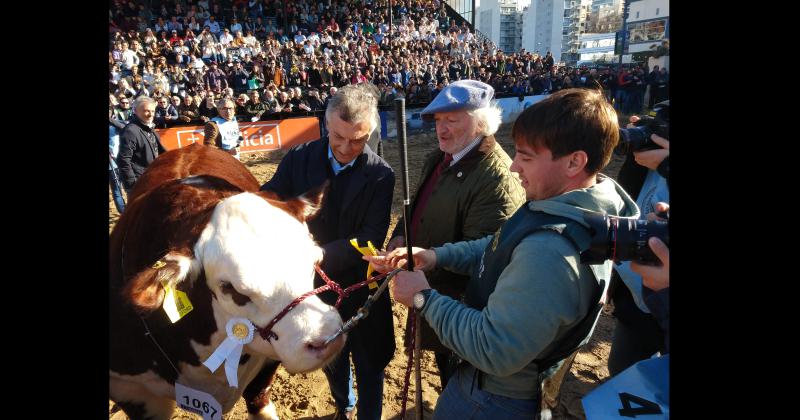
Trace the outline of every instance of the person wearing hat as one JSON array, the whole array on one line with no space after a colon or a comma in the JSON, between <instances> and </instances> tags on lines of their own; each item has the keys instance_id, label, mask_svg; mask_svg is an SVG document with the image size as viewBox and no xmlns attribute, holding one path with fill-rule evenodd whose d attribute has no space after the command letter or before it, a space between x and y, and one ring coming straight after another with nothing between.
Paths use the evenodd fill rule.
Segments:
<instances>
[{"instance_id":1,"label":"person wearing hat","mask_svg":"<svg viewBox=\"0 0 800 420\"><path fill-rule=\"evenodd\" d=\"M580 255L591 248L593 232L583 216L585 211L617 217L637 217L640 209L620 185L599 171L609 163L621 135L616 114L600 91L587 89L565 89L557 92L525 109L515 121L511 133L516 151L510 170L518 174L527 200L496 232L476 240L450 243L431 249L413 249L415 271L400 271L390 284L392 296L404 306L414 307L447 346L463 360L436 402L433 420L455 419L494 420L551 417L541 407L553 407L562 376L555 373L567 371L580 346L588 342L602 309L614 262L600 258L584 264ZM470 275L462 302L444 295L425 279L442 267ZM381 272L404 265L407 257L405 248L399 248L384 256L366 258ZM437 98L451 95L445 90Z\"/></svg>"},{"instance_id":2,"label":"person wearing hat","mask_svg":"<svg viewBox=\"0 0 800 420\"><path fill-rule=\"evenodd\" d=\"M525 200L525 194L519 182L509 169L512 160L493 137L501 121L501 110L490 103L495 91L490 85L474 80L461 80L447 85L421 113L424 119L435 120L439 148L426 157L418 186L412 202L412 215L409 229L412 246L427 248L453 242L477 239L495 232L500 225L511 216ZM455 366L455 359L450 350L443 346L431 328L423 321L422 330L422 349L434 351L443 389ZM431 285L444 295L457 299L462 297L469 276L444 268L438 268L427 275ZM387 251L406 246L404 228L406 220L400 219L387 247Z\"/></svg>"}]
</instances>

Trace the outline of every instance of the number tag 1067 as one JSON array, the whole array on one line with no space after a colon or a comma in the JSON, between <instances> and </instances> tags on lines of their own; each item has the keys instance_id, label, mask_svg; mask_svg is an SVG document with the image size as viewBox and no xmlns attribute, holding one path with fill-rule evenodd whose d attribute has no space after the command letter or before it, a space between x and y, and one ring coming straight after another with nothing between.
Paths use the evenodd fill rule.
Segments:
<instances>
[{"instance_id":1,"label":"number tag 1067","mask_svg":"<svg viewBox=\"0 0 800 420\"><path fill-rule=\"evenodd\" d=\"M221 420L222 416L222 410L221 406L214 397L207 393L193 389L175 382L176 400L179 407L184 410L195 413L202 416L204 420Z\"/></svg>"}]
</instances>

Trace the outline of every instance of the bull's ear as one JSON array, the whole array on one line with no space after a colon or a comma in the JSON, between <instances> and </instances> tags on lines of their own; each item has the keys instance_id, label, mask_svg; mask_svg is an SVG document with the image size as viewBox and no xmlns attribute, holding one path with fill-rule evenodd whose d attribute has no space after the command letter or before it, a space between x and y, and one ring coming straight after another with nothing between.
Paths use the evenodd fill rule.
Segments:
<instances>
[{"instance_id":1,"label":"bull's ear","mask_svg":"<svg viewBox=\"0 0 800 420\"><path fill-rule=\"evenodd\" d=\"M297 198L304 204L303 212L303 216L306 221L316 216L321 207L322 202L329 189L330 182L327 180L322 184L313 188Z\"/></svg>"},{"instance_id":2,"label":"bull's ear","mask_svg":"<svg viewBox=\"0 0 800 420\"><path fill-rule=\"evenodd\" d=\"M164 296L164 284L174 286L190 277L192 272L193 260L189 256L174 252L170 252L150 266L140 272L129 281L123 290L123 297L128 300L137 311L141 313L151 312L162 305Z\"/></svg>"}]
</instances>

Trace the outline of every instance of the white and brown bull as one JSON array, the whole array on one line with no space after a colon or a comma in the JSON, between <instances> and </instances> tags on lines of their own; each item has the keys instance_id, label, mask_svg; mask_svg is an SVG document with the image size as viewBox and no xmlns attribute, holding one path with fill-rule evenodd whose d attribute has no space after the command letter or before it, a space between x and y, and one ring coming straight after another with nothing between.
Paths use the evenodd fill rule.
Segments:
<instances>
[{"instance_id":1,"label":"white and brown bull","mask_svg":"<svg viewBox=\"0 0 800 420\"><path fill-rule=\"evenodd\" d=\"M329 363L344 345L344 336L325 347L321 344L343 324L336 310L313 296L302 301L272 328L278 339L265 340L257 334L252 342L244 346L238 368L238 387L231 387L222 366L213 373L203 363L227 337L226 324L231 318L245 318L261 329L295 298L313 289L314 267L323 254L310 236L305 221L320 207L321 190L284 202L272 193L258 191L259 184L245 166L225 152L198 144L163 154L153 162L130 195L128 206L111 234L110 267L110 397L130 418L170 419L176 407L175 382L212 395L221 405L225 413L244 395L251 418L278 418L269 396L272 380L279 363L290 373L313 371ZM173 324L162 309L166 285L186 293L194 309Z\"/></svg>"}]
</instances>

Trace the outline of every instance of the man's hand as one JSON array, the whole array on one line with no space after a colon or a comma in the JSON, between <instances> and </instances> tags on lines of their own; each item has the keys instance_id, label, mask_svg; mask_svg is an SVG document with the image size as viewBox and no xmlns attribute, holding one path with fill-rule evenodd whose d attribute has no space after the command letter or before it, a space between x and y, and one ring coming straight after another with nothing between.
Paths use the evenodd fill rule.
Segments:
<instances>
[{"instance_id":1,"label":"man's hand","mask_svg":"<svg viewBox=\"0 0 800 420\"><path fill-rule=\"evenodd\" d=\"M655 255L661 261L662 265L658 266L643 265L635 262L631 262L631 270L642 276L642 282L644 286L652 290L657 291L669 287L669 248L659 239L655 237L650 237L648 244Z\"/></svg>"},{"instance_id":2,"label":"man's hand","mask_svg":"<svg viewBox=\"0 0 800 420\"><path fill-rule=\"evenodd\" d=\"M669 140L663 138L655 134L651 134L651 140L663 148L659 149L643 151L633 153L635 160L639 165L644 166L651 170L657 170L659 165L669 154Z\"/></svg>"},{"instance_id":3,"label":"man's hand","mask_svg":"<svg viewBox=\"0 0 800 420\"><path fill-rule=\"evenodd\" d=\"M387 245L387 251L391 252L392 251L397 248L406 246L405 237L401 235L400 235L391 239Z\"/></svg>"},{"instance_id":4,"label":"man's hand","mask_svg":"<svg viewBox=\"0 0 800 420\"><path fill-rule=\"evenodd\" d=\"M430 287L423 272L415 270L416 271L402 271L397 274L390 285L392 296L393 294L395 300L407 307L412 307L413 303L413 296L418 292L425 289L429 289Z\"/></svg>"},{"instance_id":5,"label":"man's hand","mask_svg":"<svg viewBox=\"0 0 800 420\"><path fill-rule=\"evenodd\" d=\"M370 262L375 269L381 273L385 273L397 268L407 268L407 247L399 247L390 252L380 251L378 256L363 256L362 259ZM433 250L415 247L412 250L414 257L415 270L429 271L436 266L436 256Z\"/></svg>"},{"instance_id":6,"label":"man's hand","mask_svg":"<svg viewBox=\"0 0 800 420\"><path fill-rule=\"evenodd\" d=\"M436 256L434 250L414 247L412 251L414 259L414 269L417 270L428 271L434 268L436 264ZM379 263L395 268L407 268L407 247L398 247L383 257L383 260L379 260Z\"/></svg>"}]
</instances>

